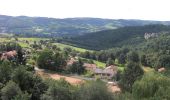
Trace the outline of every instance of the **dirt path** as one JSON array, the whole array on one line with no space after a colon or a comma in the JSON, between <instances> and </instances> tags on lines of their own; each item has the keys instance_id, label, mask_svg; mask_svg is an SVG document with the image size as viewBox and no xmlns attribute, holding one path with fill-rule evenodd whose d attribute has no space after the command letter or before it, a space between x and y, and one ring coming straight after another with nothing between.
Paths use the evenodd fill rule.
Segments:
<instances>
[{"instance_id":1,"label":"dirt path","mask_svg":"<svg viewBox=\"0 0 170 100\"><path fill-rule=\"evenodd\" d=\"M66 76L55 73L48 73L41 69L35 68L37 74L43 77L44 78L51 78L57 80L59 80L61 78L65 78L65 80L69 82L71 84L76 85L81 84L86 81L84 81L84 80L76 78Z\"/></svg>"},{"instance_id":2,"label":"dirt path","mask_svg":"<svg viewBox=\"0 0 170 100\"><path fill-rule=\"evenodd\" d=\"M59 80L61 78L66 78L64 79L70 83L70 84L77 85L81 84L85 82L85 80L77 78L71 77L66 76L55 73L50 73L46 72L42 69L40 69L36 67L35 66L36 74L37 74L44 78L53 78L51 79ZM117 86L108 86L108 87L111 91L115 93L116 92L120 92L121 91L119 87Z\"/></svg>"}]
</instances>

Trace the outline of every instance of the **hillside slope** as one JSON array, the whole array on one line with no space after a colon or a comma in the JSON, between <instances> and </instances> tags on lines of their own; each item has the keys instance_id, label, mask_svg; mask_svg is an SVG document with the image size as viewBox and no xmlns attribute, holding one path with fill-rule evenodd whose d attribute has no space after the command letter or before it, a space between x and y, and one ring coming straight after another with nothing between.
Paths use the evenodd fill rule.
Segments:
<instances>
[{"instance_id":1,"label":"hillside slope","mask_svg":"<svg viewBox=\"0 0 170 100\"><path fill-rule=\"evenodd\" d=\"M22 16L14 17L10 16L0 15L0 33L12 33L21 35L32 36L53 36L51 37L58 36L73 36L82 35L88 33L100 31L104 30L113 29L126 26L141 26L151 24L159 24L170 25L170 22L166 21L154 21L136 20L125 20L121 19L117 20L109 19L91 18L71 18L59 19L43 17L32 17Z\"/></svg>"},{"instance_id":2,"label":"hillside slope","mask_svg":"<svg viewBox=\"0 0 170 100\"><path fill-rule=\"evenodd\" d=\"M144 37L145 33L156 33L158 34L168 32L170 31L170 26L158 25L145 25L147 26L142 26L124 27L113 30L109 30L97 32L89 34L85 34L87 35L71 38L66 40L67 43L70 43L77 46L90 49L94 49L98 50L111 48L113 47L130 46L134 46L139 44L143 42L144 41L146 41Z\"/></svg>"}]
</instances>

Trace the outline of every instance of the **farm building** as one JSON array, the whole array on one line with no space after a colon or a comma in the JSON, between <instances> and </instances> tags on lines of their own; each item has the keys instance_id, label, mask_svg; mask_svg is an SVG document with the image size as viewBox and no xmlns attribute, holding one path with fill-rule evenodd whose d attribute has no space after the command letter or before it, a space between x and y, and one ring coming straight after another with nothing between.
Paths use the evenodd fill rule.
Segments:
<instances>
[{"instance_id":1,"label":"farm building","mask_svg":"<svg viewBox=\"0 0 170 100\"><path fill-rule=\"evenodd\" d=\"M94 74L97 75L101 76L99 77L101 78L105 78L110 79L116 75L117 73L117 66L112 65L105 68L106 69L101 69L97 68L94 70Z\"/></svg>"},{"instance_id":2,"label":"farm building","mask_svg":"<svg viewBox=\"0 0 170 100\"><path fill-rule=\"evenodd\" d=\"M0 54L0 59L3 60L11 60L15 59L15 58L17 54L17 53L14 49L13 51L5 52Z\"/></svg>"},{"instance_id":3,"label":"farm building","mask_svg":"<svg viewBox=\"0 0 170 100\"><path fill-rule=\"evenodd\" d=\"M86 70L93 71L97 68L97 65L95 64L84 63L84 65L82 66L84 66Z\"/></svg>"}]
</instances>

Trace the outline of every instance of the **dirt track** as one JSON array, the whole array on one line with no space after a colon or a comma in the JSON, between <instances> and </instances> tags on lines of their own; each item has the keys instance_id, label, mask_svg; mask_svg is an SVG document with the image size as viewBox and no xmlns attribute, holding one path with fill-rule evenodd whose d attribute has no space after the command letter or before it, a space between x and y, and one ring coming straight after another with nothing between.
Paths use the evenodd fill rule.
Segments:
<instances>
[{"instance_id":1,"label":"dirt track","mask_svg":"<svg viewBox=\"0 0 170 100\"><path fill-rule=\"evenodd\" d=\"M37 74L44 78L51 78L57 80L59 80L61 78L66 78L64 79L70 83L70 84L77 85L81 84L85 82L85 80L71 77L66 76L55 73L48 73L43 70L36 68L35 69ZM120 92L121 91L119 87L117 86L108 86L108 87L111 91L115 93L116 92Z\"/></svg>"},{"instance_id":2,"label":"dirt track","mask_svg":"<svg viewBox=\"0 0 170 100\"><path fill-rule=\"evenodd\" d=\"M66 76L55 73L56 74L51 73L47 73L43 71L39 71L41 70L37 71L36 72L36 73L44 78L51 78L57 80L59 80L61 78L65 78L65 80L69 82L71 84L76 85L81 84L85 81L77 78L75 78Z\"/></svg>"}]
</instances>

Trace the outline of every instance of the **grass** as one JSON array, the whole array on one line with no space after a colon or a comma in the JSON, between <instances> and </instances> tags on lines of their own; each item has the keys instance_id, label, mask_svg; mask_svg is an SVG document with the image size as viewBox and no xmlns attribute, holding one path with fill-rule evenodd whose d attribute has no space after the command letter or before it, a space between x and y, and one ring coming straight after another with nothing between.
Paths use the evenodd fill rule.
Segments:
<instances>
[{"instance_id":1,"label":"grass","mask_svg":"<svg viewBox=\"0 0 170 100\"><path fill-rule=\"evenodd\" d=\"M94 63L100 68L105 68L106 65L107 64L99 61L93 60Z\"/></svg>"},{"instance_id":2,"label":"grass","mask_svg":"<svg viewBox=\"0 0 170 100\"><path fill-rule=\"evenodd\" d=\"M30 42L43 40L49 40L46 38L18 38L18 40L22 40L20 41L25 40L30 41Z\"/></svg>"},{"instance_id":3,"label":"grass","mask_svg":"<svg viewBox=\"0 0 170 100\"><path fill-rule=\"evenodd\" d=\"M92 50L89 50L85 49L72 46L60 43L53 43L53 45L57 45L60 49L64 49L64 48L68 47L80 52L90 51Z\"/></svg>"},{"instance_id":4,"label":"grass","mask_svg":"<svg viewBox=\"0 0 170 100\"><path fill-rule=\"evenodd\" d=\"M17 43L22 47L25 48L30 47L29 44L21 42Z\"/></svg>"},{"instance_id":5,"label":"grass","mask_svg":"<svg viewBox=\"0 0 170 100\"><path fill-rule=\"evenodd\" d=\"M142 67L145 73L146 72L150 72L154 71L154 69L150 67Z\"/></svg>"},{"instance_id":6,"label":"grass","mask_svg":"<svg viewBox=\"0 0 170 100\"><path fill-rule=\"evenodd\" d=\"M9 42L12 41L8 38L0 38L0 42Z\"/></svg>"}]
</instances>

